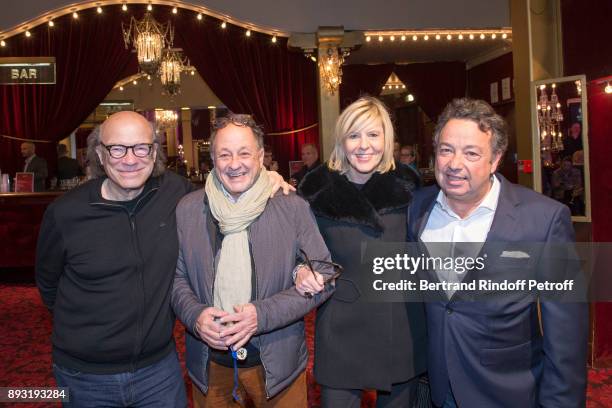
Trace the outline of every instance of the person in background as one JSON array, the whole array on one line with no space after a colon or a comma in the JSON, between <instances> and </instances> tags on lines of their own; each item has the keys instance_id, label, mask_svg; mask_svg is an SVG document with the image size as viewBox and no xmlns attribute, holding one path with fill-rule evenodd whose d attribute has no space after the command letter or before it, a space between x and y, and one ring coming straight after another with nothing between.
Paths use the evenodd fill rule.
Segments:
<instances>
[{"instance_id":1,"label":"person in background","mask_svg":"<svg viewBox=\"0 0 612 408\"><path fill-rule=\"evenodd\" d=\"M277 172L279 168L278 163L277 161L273 160L273 152L271 146L267 145L264 145L264 159L263 164L266 169L266 170L273 171Z\"/></svg>"},{"instance_id":2,"label":"person in background","mask_svg":"<svg viewBox=\"0 0 612 408\"><path fill-rule=\"evenodd\" d=\"M570 209L572 215L583 215L584 208L583 197L584 190L582 180L582 175L579 169L573 167L573 161L571 156L566 156L561 161L560 167L553 172L551 181L551 185L553 194L553 198L567 205Z\"/></svg>"},{"instance_id":3,"label":"person in background","mask_svg":"<svg viewBox=\"0 0 612 408\"><path fill-rule=\"evenodd\" d=\"M569 128L568 134L564 136L562 140L563 144L563 156L571 156L577 151L583 151L582 132L582 127L580 122L573 122Z\"/></svg>"},{"instance_id":4,"label":"person in background","mask_svg":"<svg viewBox=\"0 0 612 408\"><path fill-rule=\"evenodd\" d=\"M193 383L194 406L198 408L230 407L246 401L245 393L256 407L307 408L306 367L308 356L305 343L303 316L325 300L334 289L330 284L322 294L309 298L301 296L295 289L292 275L298 250L302 250L314 259L330 261L330 256L306 202L295 194L270 198L272 185L263 166L263 133L250 116L231 114L216 119L211 139L211 153L215 167L207 179L205 188L188 195L180 202L176 211L179 243L179 254L172 296L173 307L186 329L187 368ZM311 279L323 279L322 270L310 274Z\"/></svg>"},{"instance_id":5,"label":"person in background","mask_svg":"<svg viewBox=\"0 0 612 408\"><path fill-rule=\"evenodd\" d=\"M416 161L416 153L412 145L405 145L400 148L400 163L413 167L416 171L417 168Z\"/></svg>"},{"instance_id":6,"label":"person in background","mask_svg":"<svg viewBox=\"0 0 612 408\"><path fill-rule=\"evenodd\" d=\"M401 145L400 143L396 141L393 145L393 158L396 164L399 162L400 162L401 152Z\"/></svg>"},{"instance_id":7,"label":"person in background","mask_svg":"<svg viewBox=\"0 0 612 408\"><path fill-rule=\"evenodd\" d=\"M31 142L25 142L20 145L22 155L25 159L24 170L22 171L34 173L34 192L46 191L46 181L48 174L47 162L44 158L40 157L35 154L35 144Z\"/></svg>"},{"instance_id":8,"label":"person in background","mask_svg":"<svg viewBox=\"0 0 612 408\"><path fill-rule=\"evenodd\" d=\"M327 164L316 168L306 176L298 188L298 193L308 201L315 215L319 228L333 259L344 267L344 272L336 282L336 290L330 299L317 310L315 337L315 355L314 372L316 380L321 386L322 408L359 408L363 389L377 389L377 407L411 407L415 401L419 375L426 371L426 330L423 303L405 303L369 302L362 298L358 288L360 280L362 245L376 242L404 242L406 235L406 217L414 186L396 173L393 152L394 129L385 106L376 98L364 97L349 105L338 118L335 128L335 146ZM323 287L303 282L310 277L308 268L302 268L297 271L296 286L297 291L315 293Z\"/></svg>"},{"instance_id":9,"label":"person in background","mask_svg":"<svg viewBox=\"0 0 612 408\"><path fill-rule=\"evenodd\" d=\"M400 159L398 167L402 169L406 169L413 172L416 177L417 189L421 187L423 183L421 174L417 166L416 155L416 151L412 145L405 145L400 148Z\"/></svg>"},{"instance_id":10,"label":"person in background","mask_svg":"<svg viewBox=\"0 0 612 408\"><path fill-rule=\"evenodd\" d=\"M315 145L310 143L306 143L301 146L301 157L304 165L300 171L294 174L290 180L290 184L297 186L301 182L305 175L311 172L321 164L319 160L319 154L317 149Z\"/></svg>"},{"instance_id":11,"label":"person in background","mask_svg":"<svg viewBox=\"0 0 612 408\"><path fill-rule=\"evenodd\" d=\"M58 186L60 185L62 180L70 180L83 175L82 170L77 160L70 157L68 157L68 149L66 145L60 143L57 147L58 158L57 165L57 174Z\"/></svg>"}]
</instances>

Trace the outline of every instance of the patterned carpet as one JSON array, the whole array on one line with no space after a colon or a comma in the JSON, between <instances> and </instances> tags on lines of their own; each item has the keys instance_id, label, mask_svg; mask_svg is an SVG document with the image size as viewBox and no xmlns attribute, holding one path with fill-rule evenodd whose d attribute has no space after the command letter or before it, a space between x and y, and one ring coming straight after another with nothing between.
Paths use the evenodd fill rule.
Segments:
<instances>
[{"instance_id":1,"label":"patterned carpet","mask_svg":"<svg viewBox=\"0 0 612 408\"><path fill-rule=\"evenodd\" d=\"M51 372L50 341L51 327L50 316L42 304L36 288L30 284L14 283L16 284L0 284L0 386L28 386L49 387L56 386ZM612 407L612 370L589 370L588 406L590 408ZM310 407L314 408L319 407L318 388L312 375L312 362L310 360L308 378ZM183 365L183 327L177 323L175 334ZM18 408L27 408L55 407L59 404L30 404L23 403L13 405ZM307 317L307 335L312 340L313 329L312 316ZM372 394L367 394L362 407L374 407L374 401ZM185 374L190 396L191 383ZM309 348L312 356L312 341L309 341Z\"/></svg>"}]
</instances>

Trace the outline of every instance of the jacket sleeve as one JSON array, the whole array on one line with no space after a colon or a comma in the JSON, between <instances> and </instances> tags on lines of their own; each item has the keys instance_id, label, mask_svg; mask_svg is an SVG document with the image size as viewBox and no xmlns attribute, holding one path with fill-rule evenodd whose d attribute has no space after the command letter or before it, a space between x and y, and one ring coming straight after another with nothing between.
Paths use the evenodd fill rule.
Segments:
<instances>
[{"instance_id":1,"label":"jacket sleeve","mask_svg":"<svg viewBox=\"0 0 612 408\"><path fill-rule=\"evenodd\" d=\"M334 291L334 287L328 283L322 292L309 299L301 296L293 286L268 298L252 302L256 306L258 323L257 334L266 333L288 325L300 319L310 311L328 299ZM331 261L331 256L320 233L315 219L307 203L299 198L295 214L297 238L297 247L303 250L311 259L315 259ZM324 274L333 274L331 269L326 271L318 271ZM289 270L286 274L291 274L293 270Z\"/></svg>"},{"instance_id":2,"label":"jacket sleeve","mask_svg":"<svg viewBox=\"0 0 612 408\"><path fill-rule=\"evenodd\" d=\"M190 280L182 249L183 247L182 243L184 239L181 227L181 216L179 215L180 209L177 209L177 228L179 243L179 251L172 292L171 301L172 306L177 316L183 323L189 331L197 337L199 337L195 329L195 324L202 311L209 306L201 303L198 297L192 288L192 284Z\"/></svg>"},{"instance_id":3,"label":"jacket sleeve","mask_svg":"<svg viewBox=\"0 0 612 408\"><path fill-rule=\"evenodd\" d=\"M55 302L58 284L61 276L64 270L64 243L62 235L55 218L55 205L51 204L45 212L38 237L36 253L35 274L36 282L44 304L52 313Z\"/></svg>"},{"instance_id":4,"label":"jacket sleeve","mask_svg":"<svg viewBox=\"0 0 612 408\"><path fill-rule=\"evenodd\" d=\"M539 390L539 406L546 407L553 406L584 407L586 403L586 368L588 325L588 303L572 303L560 301L541 301L543 336L544 365ZM548 236L548 243L574 242L574 234L569 209L565 206L560 206L554 215Z\"/></svg>"}]
</instances>

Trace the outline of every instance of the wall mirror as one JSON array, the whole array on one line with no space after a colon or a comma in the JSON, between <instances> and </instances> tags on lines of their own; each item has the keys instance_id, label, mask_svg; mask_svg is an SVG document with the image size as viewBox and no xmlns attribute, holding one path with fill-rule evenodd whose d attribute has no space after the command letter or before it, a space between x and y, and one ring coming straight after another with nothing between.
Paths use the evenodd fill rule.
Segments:
<instances>
[{"instance_id":1,"label":"wall mirror","mask_svg":"<svg viewBox=\"0 0 612 408\"><path fill-rule=\"evenodd\" d=\"M584 75L580 75L536 81L532 82L531 96L532 100L532 130L534 155L534 186L537 191L567 205L571 211L573 221L584 222L591 222L589 158L588 139L587 96L586 79Z\"/></svg>"}]
</instances>

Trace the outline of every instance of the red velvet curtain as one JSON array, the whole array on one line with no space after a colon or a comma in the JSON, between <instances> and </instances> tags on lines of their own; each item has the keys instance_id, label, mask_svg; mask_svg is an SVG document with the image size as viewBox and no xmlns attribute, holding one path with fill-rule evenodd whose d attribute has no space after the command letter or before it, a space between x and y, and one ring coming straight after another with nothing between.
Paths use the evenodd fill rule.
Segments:
<instances>
[{"instance_id":1,"label":"red velvet curtain","mask_svg":"<svg viewBox=\"0 0 612 408\"><path fill-rule=\"evenodd\" d=\"M406 86L409 92L413 94L416 101L432 121L435 121L444 108L452 99L465 96L466 92L466 74L465 63L461 62L436 62L434 63L419 63L404 65L395 65L394 71L399 78Z\"/></svg>"},{"instance_id":2,"label":"red velvet curtain","mask_svg":"<svg viewBox=\"0 0 612 408\"><path fill-rule=\"evenodd\" d=\"M383 86L386 82L394 69L394 64L380 64L374 65L356 64L343 66L342 82L340 86L340 101L341 109L343 109L363 95L378 96L381 92Z\"/></svg>"},{"instance_id":3,"label":"red velvet curtain","mask_svg":"<svg viewBox=\"0 0 612 408\"><path fill-rule=\"evenodd\" d=\"M225 29L220 28L220 21L207 16L202 22L196 19L182 19L176 30L176 45L183 48L186 55L202 77L219 99L233 112L253 114L258 123L262 124L266 133L273 133L297 130L318 122L317 100L316 65L304 57L302 53L287 51L287 40L280 38L273 44L270 36L252 32L251 37L246 37L244 29L230 25ZM314 127L306 131L282 135L266 135L266 143L272 146L275 157L279 162L281 174L288 175L288 161L299 159L299 146L305 142L318 144L319 127Z\"/></svg>"},{"instance_id":4,"label":"red velvet curtain","mask_svg":"<svg viewBox=\"0 0 612 408\"><path fill-rule=\"evenodd\" d=\"M105 8L103 14L97 15L95 8L80 11L80 19L74 19L70 14L57 19L53 28L44 24L32 29L30 38L20 35L9 38L6 47L0 48L0 57L32 56L54 56L56 60L56 85L0 85L0 134L30 139L56 142L67 136L78 127L108 93L116 82L127 74L136 72L136 62L133 54L124 47L120 23L122 17L119 5ZM19 151L20 142L2 137L0 141L0 165L3 172L14 172L22 169L23 161ZM37 154L47 159L51 170L55 168L56 156L55 143L37 143Z\"/></svg>"},{"instance_id":5,"label":"red velvet curtain","mask_svg":"<svg viewBox=\"0 0 612 408\"><path fill-rule=\"evenodd\" d=\"M610 157L612 157L612 145L609 141L612 137L612 123L609 118L612 111L612 95L606 94L603 90L605 83L595 80L588 84L588 102L590 173L592 224L593 242L612 242L612 236L612 187L612 169L610 165ZM599 367L612 367L612 317L612 303L605 303L601 302L594 305L595 334L593 347L594 351L594 366ZM603 286L609 283L602 282ZM612 81L612 77L608 78Z\"/></svg>"}]
</instances>

